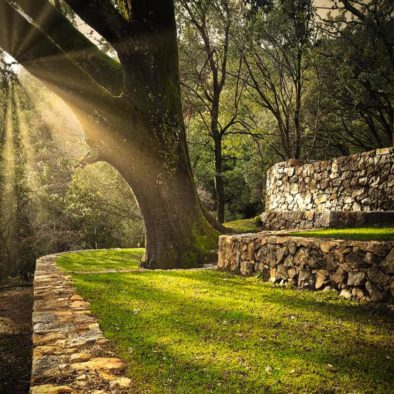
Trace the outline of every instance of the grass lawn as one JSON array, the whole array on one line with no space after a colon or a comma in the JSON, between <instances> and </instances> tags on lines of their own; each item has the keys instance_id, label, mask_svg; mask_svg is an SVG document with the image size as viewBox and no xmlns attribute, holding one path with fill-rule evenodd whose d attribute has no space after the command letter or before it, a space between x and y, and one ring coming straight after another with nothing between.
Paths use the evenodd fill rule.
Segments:
<instances>
[{"instance_id":1,"label":"grass lawn","mask_svg":"<svg viewBox=\"0 0 394 394\"><path fill-rule=\"evenodd\" d=\"M58 258L58 264L66 270L85 270L86 273L73 274L79 293L91 302L92 310L100 319L100 325L104 333L116 346L120 355L128 362L128 375L134 381L133 393L360 393L389 393L394 386L394 316L385 311L339 299L335 293L300 291L279 288L254 278L244 278L220 272L204 270L150 271L142 270L126 273L89 273L107 268L114 269L117 263L122 269L134 264L132 251L111 250L106 252L67 255Z\"/></svg>"},{"instance_id":2,"label":"grass lawn","mask_svg":"<svg viewBox=\"0 0 394 394\"><path fill-rule=\"evenodd\" d=\"M317 237L332 238L354 240L360 240L364 241L373 240L394 240L394 227L377 228L372 227L368 228L354 228L334 229L330 229L312 230L295 232L290 235L299 236Z\"/></svg>"},{"instance_id":3,"label":"grass lawn","mask_svg":"<svg viewBox=\"0 0 394 394\"><path fill-rule=\"evenodd\" d=\"M62 267L68 271L77 272L116 271L122 271L139 268L139 264L144 252L144 248L135 248L133 249L114 249L91 251L84 251L65 254L61 256L58 260L61 264Z\"/></svg>"},{"instance_id":4,"label":"grass lawn","mask_svg":"<svg viewBox=\"0 0 394 394\"><path fill-rule=\"evenodd\" d=\"M224 226L228 228L232 229L238 232L243 233L256 232L261 231L261 226L256 222L255 218L252 218L248 219L244 219L236 220L224 223Z\"/></svg>"}]
</instances>

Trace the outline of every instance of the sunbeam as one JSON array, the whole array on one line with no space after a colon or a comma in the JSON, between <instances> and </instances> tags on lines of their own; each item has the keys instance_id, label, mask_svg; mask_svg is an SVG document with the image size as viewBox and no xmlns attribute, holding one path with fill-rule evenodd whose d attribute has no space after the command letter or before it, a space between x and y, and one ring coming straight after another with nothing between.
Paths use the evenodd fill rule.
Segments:
<instances>
[{"instance_id":1,"label":"sunbeam","mask_svg":"<svg viewBox=\"0 0 394 394\"><path fill-rule=\"evenodd\" d=\"M3 271L9 274L11 272L11 268L9 262L13 261L13 256L15 252L13 246L15 242L16 203L16 168L14 131L13 112L12 94L13 88L11 87L8 96L5 120L4 142L2 154L3 170L3 185L1 193L1 210L2 224L4 231L4 246L3 251L6 263L7 264Z\"/></svg>"},{"instance_id":2,"label":"sunbeam","mask_svg":"<svg viewBox=\"0 0 394 394\"><path fill-rule=\"evenodd\" d=\"M21 144L22 153L25 158L25 176L28 188L32 191L38 192L39 188L39 178L37 173L35 169L36 165L36 160L34 148L31 138L29 125L24 112L21 107L21 100L18 93L14 92L15 113L19 132L19 136Z\"/></svg>"}]
</instances>

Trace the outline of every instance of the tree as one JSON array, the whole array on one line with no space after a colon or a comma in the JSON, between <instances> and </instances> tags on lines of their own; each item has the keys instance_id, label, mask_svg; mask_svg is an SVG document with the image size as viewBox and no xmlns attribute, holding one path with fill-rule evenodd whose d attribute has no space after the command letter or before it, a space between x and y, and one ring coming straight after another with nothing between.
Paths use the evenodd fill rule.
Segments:
<instances>
[{"instance_id":1,"label":"tree","mask_svg":"<svg viewBox=\"0 0 394 394\"><path fill-rule=\"evenodd\" d=\"M216 211L219 222L223 223L225 218L225 187L223 173L223 140L237 121L243 85L239 77L242 67L242 60L234 60L234 54L235 50L232 45L237 27L237 19L242 9L241 2L235 2L228 0L202 1L193 3L186 0L181 0L179 9L182 31L181 35L183 68L181 77L184 88L184 95L192 112L197 112L202 121L202 132L206 132L213 143L213 150L215 170L214 178ZM228 88L230 73L236 76L232 87ZM226 93L226 87L228 99L226 104L223 98ZM222 107L225 105L230 104L224 112Z\"/></svg>"},{"instance_id":2,"label":"tree","mask_svg":"<svg viewBox=\"0 0 394 394\"><path fill-rule=\"evenodd\" d=\"M386 146L394 143L394 108L393 104L394 94L394 59L393 55L394 33L394 23L392 17L394 10L394 5L391 1L381 0L374 0L370 2L364 2L356 0L343 0L337 4L335 17L329 14L321 20L319 44L317 50L320 59L319 66L323 81L324 97L324 105L340 119L340 127L344 129L344 137L354 145L365 150Z\"/></svg>"},{"instance_id":3,"label":"tree","mask_svg":"<svg viewBox=\"0 0 394 394\"><path fill-rule=\"evenodd\" d=\"M0 183L1 187L0 200L0 281L15 276L26 273L29 269L33 247L26 239L30 238L32 231L32 225L29 214L30 208L30 201L29 192L26 182L27 174L25 170L26 155L22 154L21 147L25 141L18 114L19 104L16 99L15 91L20 88L19 79L13 68L13 63L1 55L0 62L0 82L2 86L2 94L0 98L0 104L4 110L1 115L0 132Z\"/></svg>"},{"instance_id":4,"label":"tree","mask_svg":"<svg viewBox=\"0 0 394 394\"><path fill-rule=\"evenodd\" d=\"M123 4L131 5L123 14L108 0L66 0L67 4L89 25L111 44L117 53L120 64L114 61L101 52L88 40L53 6L46 0L16 0L16 9L9 1L0 0L0 46L36 77L64 100L76 114L84 128L86 138L94 153L95 159L109 162L118 170L133 190L143 215L147 240L144 266L148 268L165 268L197 266L204 262L216 246L218 231L222 229L204 211L198 199L190 167L181 104L174 5L172 0L153 1L135 0ZM19 6L23 13L18 13Z\"/></svg>"},{"instance_id":5,"label":"tree","mask_svg":"<svg viewBox=\"0 0 394 394\"><path fill-rule=\"evenodd\" d=\"M306 55L310 41L313 16L312 4L310 0L282 0L269 7L260 7L259 2L253 2L256 11L250 16L251 22L250 30L253 37L250 41L245 60L250 79L248 83L261 107L270 112L276 120L279 143L274 149L285 159L295 158L299 159L302 154L302 137L305 130L303 122L303 95L305 91L305 85Z\"/></svg>"}]
</instances>

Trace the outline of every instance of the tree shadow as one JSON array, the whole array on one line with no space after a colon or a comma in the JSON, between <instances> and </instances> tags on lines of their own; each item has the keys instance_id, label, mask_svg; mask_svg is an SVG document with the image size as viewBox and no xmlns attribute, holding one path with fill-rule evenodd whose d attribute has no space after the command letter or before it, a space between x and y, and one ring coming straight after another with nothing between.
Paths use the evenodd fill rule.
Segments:
<instances>
[{"instance_id":1,"label":"tree shadow","mask_svg":"<svg viewBox=\"0 0 394 394\"><path fill-rule=\"evenodd\" d=\"M394 314L389 312L385 305L372 303L364 304L341 299L335 291L329 292L316 291L305 289L283 288L270 283L261 281L252 277L240 277L229 273L225 273L218 271L211 271L210 274L214 276L225 274L224 282L220 276L212 284L212 278L205 273L200 275L193 275L193 280L197 280L211 287L225 291L231 289L236 285L243 291L236 293L243 296L247 296L251 291L255 292L257 288L261 288L261 296L265 302L280 304L301 310L313 310L319 313L323 313L333 317L352 321L365 318L374 319L378 318L390 324L394 324ZM175 276L183 278L190 278L190 275L178 273Z\"/></svg>"},{"instance_id":2,"label":"tree shadow","mask_svg":"<svg viewBox=\"0 0 394 394\"><path fill-rule=\"evenodd\" d=\"M264 369L265 365L253 365L253 360L259 360L259 353L266 353L268 358L276 358L289 365L298 360L312 368L323 369L326 364L333 364L336 373L328 371L324 376L328 384L329 377L345 381L353 380L354 376L365 384L386 387L393 383L394 367L385 357L393 344L376 343L366 335L362 337L352 336L350 341L345 337L353 327L343 326L343 332L334 332L338 337L332 341L332 346L310 342L325 336L333 328L321 323L311 327L308 322L295 322L282 314L269 318L256 316L256 311L240 310L236 303L225 307L212 297L202 297L199 303L195 297L173 289L164 290L151 281L152 275L160 277L160 273L149 273L143 281L144 272L107 277L100 275L82 278L84 283L91 283L92 290L103 292L99 297L105 300L105 310L96 307L93 299L93 310L100 316L104 332L113 338L133 365L140 365L143 370L150 371L162 364L163 357L171 362L165 362L160 373L163 379L178 379L177 384L182 384L182 378L175 371L185 371L194 384L198 385L198 379L209 376L208 382L223 382L220 388L209 386L209 392L225 392L224 388L242 390L256 389L259 383L263 392L273 388L263 379L260 383L250 380L248 372L243 368L234 366L234 359L243 358L254 368ZM294 309L322 308L323 304L286 295L281 297L267 295L258 303L270 304L286 313ZM197 361L192 358L194 350L212 348L222 354L230 355L231 361L228 366L224 360L214 359ZM354 319L352 314L347 321L363 323L374 326L369 314L358 313ZM189 355L176 352L176 341L187 342L192 350ZM131 356L124 351L130 344L137 349ZM379 320L374 324L385 325L393 320L380 320L384 317L378 314ZM342 313L350 312L358 306L343 306ZM329 314L336 306L328 304L324 313ZM134 314L135 305L144 305L141 312ZM253 340L254 336L265 339L260 343ZM305 336L306 346L302 347L302 336ZM247 353L243 351L247 340ZM176 279L177 275L171 273L171 278ZM123 295L114 299L113 294ZM138 335L127 333L139 331ZM234 290L224 285L227 291ZM244 337L238 337L239 332L243 333ZM162 337L172 340L167 343ZM155 316L149 315L154 310Z\"/></svg>"}]
</instances>

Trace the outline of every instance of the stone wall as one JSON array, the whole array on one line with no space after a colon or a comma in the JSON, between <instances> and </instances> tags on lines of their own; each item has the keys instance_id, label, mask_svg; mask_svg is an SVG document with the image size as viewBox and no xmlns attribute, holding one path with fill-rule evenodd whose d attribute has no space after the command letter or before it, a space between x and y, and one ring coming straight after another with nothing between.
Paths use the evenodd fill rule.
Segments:
<instances>
[{"instance_id":1,"label":"stone wall","mask_svg":"<svg viewBox=\"0 0 394 394\"><path fill-rule=\"evenodd\" d=\"M335 289L344 297L348 299L393 302L394 298L394 241L389 242L373 241L366 242L295 237L288 235L277 235L268 232L235 236L221 236L219 242L219 250L218 269L245 275L259 274L263 280L283 284L287 284L300 288L306 288L318 290L329 289Z\"/></svg>"},{"instance_id":2,"label":"stone wall","mask_svg":"<svg viewBox=\"0 0 394 394\"><path fill-rule=\"evenodd\" d=\"M387 148L374 151L342 157L327 161L321 161L308 164L293 160L276 164L267 172L266 213L275 212L306 212L311 211L316 212L338 211L351 212L394 211L394 148ZM310 222L308 226L314 226ZM267 217L263 218L267 222Z\"/></svg>"},{"instance_id":3,"label":"stone wall","mask_svg":"<svg viewBox=\"0 0 394 394\"><path fill-rule=\"evenodd\" d=\"M51 393L104 393L125 394L130 392L131 380L124 376L126 367L124 362L116 355L101 331L96 317L92 315L89 303L77 294L70 278L56 267L56 255L41 257L37 262L34 281L33 334L33 356L30 394Z\"/></svg>"},{"instance_id":4,"label":"stone wall","mask_svg":"<svg viewBox=\"0 0 394 394\"><path fill-rule=\"evenodd\" d=\"M292 212L288 211L283 212L275 211L264 212L261 217L266 229L271 230L317 228L359 227L384 226L394 226L394 211L384 212L371 212L361 211L357 212L335 211L296 211Z\"/></svg>"}]
</instances>

